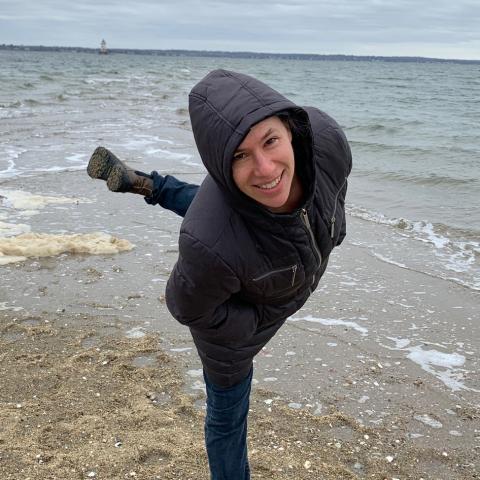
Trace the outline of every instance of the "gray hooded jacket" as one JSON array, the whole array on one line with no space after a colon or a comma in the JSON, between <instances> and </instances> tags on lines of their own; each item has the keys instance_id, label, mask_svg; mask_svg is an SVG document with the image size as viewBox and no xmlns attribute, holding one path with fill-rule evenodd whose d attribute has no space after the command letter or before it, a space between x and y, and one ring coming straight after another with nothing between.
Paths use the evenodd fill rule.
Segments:
<instances>
[{"instance_id":1,"label":"gray hooded jacket","mask_svg":"<svg viewBox=\"0 0 480 480\"><path fill-rule=\"evenodd\" d=\"M188 210L181 227L179 241L179 257L167 284L166 295L167 306L175 319L189 327L205 370L210 380L219 386L228 387L240 382L249 372L254 357L273 336L287 318L300 309L317 285L327 265L329 255L333 247L341 243L345 235L345 212L344 205L348 175L351 169L351 152L344 134L334 119L317 109L309 107L300 108L268 86L250 76L223 70L215 70L195 86L190 94L189 110L196 144L208 173ZM289 214L274 214L242 193L235 185L232 175L233 154L253 125L266 118L287 111L300 128L293 131L295 166L304 190L303 205Z\"/></svg>"}]
</instances>

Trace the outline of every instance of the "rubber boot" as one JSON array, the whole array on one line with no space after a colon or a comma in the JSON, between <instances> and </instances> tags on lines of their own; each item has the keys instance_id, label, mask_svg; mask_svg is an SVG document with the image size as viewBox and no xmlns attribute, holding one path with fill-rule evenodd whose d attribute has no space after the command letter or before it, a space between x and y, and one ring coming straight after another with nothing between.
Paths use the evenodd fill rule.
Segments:
<instances>
[{"instance_id":1,"label":"rubber boot","mask_svg":"<svg viewBox=\"0 0 480 480\"><path fill-rule=\"evenodd\" d=\"M90 159L87 167L87 171L88 175L92 178L97 179L107 180L111 171L113 167L118 164L126 166L111 152L107 149L100 146L95 149Z\"/></svg>"},{"instance_id":2,"label":"rubber boot","mask_svg":"<svg viewBox=\"0 0 480 480\"><path fill-rule=\"evenodd\" d=\"M97 147L91 157L87 169L87 173L91 178L100 179L107 181L107 186L111 191L118 192L130 192L147 196L151 196L153 189L153 181L151 176L142 172L131 169L111 152L107 149L103 147Z\"/></svg>"},{"instance_id":3,"label":"rubber boot","mask_svg":"<svg viewBox=\"0 0 480 480\"><path fill-rule=\"evenodd\" d=\"M113 166L107 180L107 186L110 191L119 192L129 192L139 194L145 196L151 196L153 191L153 180L151 176L145 173L131 169L122 164L118 164Z\"/></svg>"}]
</instances>

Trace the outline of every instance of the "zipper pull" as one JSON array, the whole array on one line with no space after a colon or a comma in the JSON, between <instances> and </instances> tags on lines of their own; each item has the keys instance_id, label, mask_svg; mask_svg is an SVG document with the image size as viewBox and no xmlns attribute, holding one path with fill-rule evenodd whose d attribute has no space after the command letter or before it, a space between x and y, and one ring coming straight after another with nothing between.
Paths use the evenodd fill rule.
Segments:
<instances>
[{"instance_id":1,"label":"zipper pull","mask_svg":"<svg viewBox=\"0 0 480 480\"><path fill-rule=\"evenodd\" d=\"M310 230L311 228L308 216L307 210L304 207L301 211L301 216L306 227Z\"/></svg>"},{"instance_id":2,"label":"zipper pull","mask_svg":"<svg viewBox=\"0 0 480 480\"><path fill-rule=\"evenodd\" d=\"M291 286L293 287L295 280L297 268L298 268L296 264L292 266L292 272L293 274Z\"/></svg>"},{"instance_id":3,"label":"zipper pull","mask_svg":"<svg viewBox=\"0 0 480 480\"><path fill-rule=\"evenodd\" d=\"M331 219L331 237L333 240L334 236L335 230L334 231L335 227L335 218L334 215Z\"/></svg>"}]
</instances>

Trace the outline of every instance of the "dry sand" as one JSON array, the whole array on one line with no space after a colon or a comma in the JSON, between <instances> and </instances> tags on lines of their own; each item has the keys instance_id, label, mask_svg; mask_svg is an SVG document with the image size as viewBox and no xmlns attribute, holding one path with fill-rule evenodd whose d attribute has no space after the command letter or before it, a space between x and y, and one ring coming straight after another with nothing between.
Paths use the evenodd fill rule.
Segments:
<instances>
[{"instance_id":1,"label":"dry sand","mask_svg":"<svg viewBox=\"0 0 480 480\"><path fill-rule=\"evenodd\" d=\"M187 394L183 384L183 374L175 360L160 349L158 335L151 334L138 338L128 338L125 320L64 313L33 316L5 311L0 318L0 373L2 380L0 396L0 476L2 480L69 479L208 479L208 472L203 443L203 409L198 407L200 395ZM466 479L479 478L472 466L474 459L460 453L446 456L441 450L415 448L403 442L391 442L388 429L363 427L355 419L333 410L317 417L304 410L291 410L280 400L270 401L272 393L254 387L251 406L249 443L252 478L277 479L421 479L438 478L421 469L419 459L425 456L449 469L453 478Z\"/></svg>"}]
</instances>

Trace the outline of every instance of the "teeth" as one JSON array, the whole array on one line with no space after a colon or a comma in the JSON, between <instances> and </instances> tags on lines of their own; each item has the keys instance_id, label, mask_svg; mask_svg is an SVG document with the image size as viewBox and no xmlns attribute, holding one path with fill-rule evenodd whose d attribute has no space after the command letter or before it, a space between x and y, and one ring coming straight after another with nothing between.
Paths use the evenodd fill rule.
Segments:
<instances>
[{"instance_id":1,"label":"teeth","mask_svg":"<svg viewBox=\"0 0 480 480\"><path fill-rule=\"evenodd\" d=\"M275 187L280 182L281 176L280 176L271 182L267 184L261 185L259 185L259 188L264 189L271 189Z\"/></svg>"}]
</instances>

